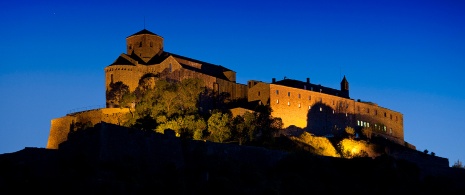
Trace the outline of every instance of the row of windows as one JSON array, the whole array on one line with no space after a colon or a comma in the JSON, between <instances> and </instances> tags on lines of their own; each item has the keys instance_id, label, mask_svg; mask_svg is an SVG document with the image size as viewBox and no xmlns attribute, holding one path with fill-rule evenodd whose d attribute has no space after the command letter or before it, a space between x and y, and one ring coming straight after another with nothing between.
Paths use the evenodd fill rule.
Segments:
<instances>
[{"instance_id":1,"label":"row of windows","mask_svg":"<svg viewBox=\"0 0 465 195\"><path fill-rule=\"evenodd\" d=\"M357 126L364 127L370 128L368 127L370 127L370 123L365 121L357 120ZM387 127L383 125L382 126L380 125L374 124L374 129L377 130L381 130L385 132L387 132ZM389 128L389 133L392 134L392 128Z\"/></svg>"},{"instance_id":2,"label":"row of windows","mask_svg":"<svg viewBox=\"0 0 465 195\"><path fill-rule=\"evenodd\" d=\"M370 113L370 108L366 108L366 113L370 114L368 113ZM378 110L374 110L374 115L378 116L376 115L378 115ZM389 114L390 121L391 120L393 120L393 115L391 114ZM359 107L358 105L357 110L359 113L361 109L360 110L360 106ZM395 117L395 121L398 121L398 116L395 116L394 119ZM385 111L384 113L384 117L387 117L387 113Z\"/></svg>"},{"instance_id":3,"label":"row of windows","mask_svg":"<svg viewBox=\"0 0 465 195\"><path fill-rule=\"evenodd\" d=\"M110 71L123 70L133 71L131 70L133 69L119 68L116 68L112 69L107 70L107 72Z\"/></svg>"},{"instance_id":4,"label":"row of windows","mask_svg":"<svg viewBox=\"0 0 465 195\"><path fill-rule=\"evenodd\" d=\"M139 47L142 47L142 42L139 42ZM150 42L150 47L153 47L153 42ZM129 45L129 49L131 50L132 49L132 45Z\"/></svg>"}]
</instances>

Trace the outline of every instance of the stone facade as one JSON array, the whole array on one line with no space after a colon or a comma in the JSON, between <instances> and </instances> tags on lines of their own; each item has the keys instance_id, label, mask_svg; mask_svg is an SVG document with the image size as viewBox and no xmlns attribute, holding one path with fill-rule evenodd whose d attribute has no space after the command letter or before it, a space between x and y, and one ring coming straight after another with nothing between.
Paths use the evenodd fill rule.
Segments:
<instances>
[{"instance_id":1,"label":"stone facade","mask_svg":"<svg viewBox=\"0 0 465 195\"><path fill-rule=\"evenodd\" d=\"M267 83L255 81L249 81L248 101L254 101L258 100L265 104L269 104L272 109L272 116L281 118L285 127L295 126L306 130L316 135L336 135L344 132L345 126L353 127L359 131L363 128L368 128L372 130L374 134L378 134L403 144L404 137L403 128L403 114L386 108L381 107L376 104L368 102L361 102L345 97L335 95L344 93L327 94L324 90L315 90L315 88L299 88L286 86L274 83ZM332 91L338 91L333 89Z\"/></svg>"},{"instance_id":2,"label":"stone facade","mask_svg":"<svg viewBox=\"0 0 465 195\"><path fill-rule=\"evenodd\" d=\"M303 128L316 135L337 135L343 133L345 127L353 127L359 132L363 129L371 129L373 134L382 136L404 145L403 117L401 113L381 107L374 103L355 101L349 97L349 84L345 76L341 82L341 90L335 89L311 83L309 77L305 82L289 79L278 81L273 78L271 83L251 80L245 85L236 82L236 72L221 66L208 63L167 52L163 50L163 38L145 29L126 38L127 54L122 54L111 64L104 69L106 90L110 91L113 83L120 82L128 86L130 92L135 91L141 80L150 77L155 83L157 79L166 79L172 81L180 81L190 78L199 78L204 82L205 87L217 92L229 94L230 100L246 99L249 103L256 103L268 105L272 108L272 116L281 118L285 127L296 127ZM56 148L58 144L66 140L71 124L78 122L84 122L89 121L93 124L102 121L119 125L121 116L130 110L114 110L108 109L119 106L107 96L107 109L102 109L76 113L52 120L50 135L47 148ZM233 114L243 113L244 110L234 110ZM114 112L109 116L107 112Z\"/></svg>"}]
</instances>

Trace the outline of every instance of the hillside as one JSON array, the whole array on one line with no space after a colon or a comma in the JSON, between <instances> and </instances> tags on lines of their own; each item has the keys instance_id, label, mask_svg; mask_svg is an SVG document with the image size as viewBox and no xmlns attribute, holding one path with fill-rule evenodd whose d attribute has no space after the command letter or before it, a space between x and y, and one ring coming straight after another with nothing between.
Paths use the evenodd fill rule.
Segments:
<instances>
[{"instance_id":1,"label":"hillside","mask_svg":"<svg viewBox=\"0 0 465 195\"><path fill-rule=\"evenodd\" d=\"M240 146L236 144L226 144L177 138L171 130L162 134L150 131L142 131L105 123L100 123L91 128L73 133L66 142L60 144L59 149L27 148L13 153L0 155L0 189L2 194L23 193L29 192L53 194L95 194L99 193L112 194L140 194L144 193L181 194L265 194L355 193L361 194L426 193L434 191L449 194L463 194L465 190L465 170L424 163L417 163L390 155L380 155L375 158L359 157L348 159L315 155L303 150L288 150L296 146L292 140L282 137L277 140L289 148L280 150L253 146Z\"/></svg>"}]
</instances>

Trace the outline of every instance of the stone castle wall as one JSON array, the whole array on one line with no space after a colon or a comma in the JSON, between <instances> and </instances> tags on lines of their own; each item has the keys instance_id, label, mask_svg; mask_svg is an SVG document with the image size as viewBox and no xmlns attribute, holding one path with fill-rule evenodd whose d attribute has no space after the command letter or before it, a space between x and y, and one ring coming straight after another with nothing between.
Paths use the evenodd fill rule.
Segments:
<instances>
[{"instance_id":1,"label":"stone castle wall","mask_svg":"<svg viewBox=\"0 0 465 195\"><path fill-rule=\"evenodd\" d=\"M120 125L124 122L124 115L129 112L129 108L104 108L98 109L85 111L66 115L66 116L59 118L52 119L51 124L50 133L48 139L46 148L53 149L57 149L60 143L66 141L70 132L73 128L72 127L78 123L84 124L89 123L93 125L103 122Z\"/></svg>"},{"instance_id":2,"label":"stone castle wall","mask_svg":"<svg viewBox=\"0 0 465 195\"><path fill-rule=\"evenodd\" d=\"M346 126L351 126L359 130L365 127L373 129L373 132L384 135L390 139L403 141L403 118L402 114L376 105L371 103L359 102L354 100L326 94L319 92L296 88L273 84L259 82L250 87L248 95L249 101L260 100L264 103L268 102L273 111L272 114L275 117L280 117L284 123L284 127L288 127L294 125L301 128L305 128L318 134L337 134L342 132ZM338 128L339 133L333 131Z\"/></svg>"}]
</instances>

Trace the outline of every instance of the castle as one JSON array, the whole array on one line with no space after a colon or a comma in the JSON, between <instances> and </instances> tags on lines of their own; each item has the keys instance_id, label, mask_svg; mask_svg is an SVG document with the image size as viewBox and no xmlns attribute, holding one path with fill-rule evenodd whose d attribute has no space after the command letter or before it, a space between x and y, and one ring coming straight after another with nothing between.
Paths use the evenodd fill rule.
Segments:
<instances>
[{"instance_id":1,"label":"castle","mask_svg":"<svg viewBox=\"0 0 465 195\"><path fill-rule=\"evenodd\" d=\"M271 116L281 118L285 128L300 128L319 136L324 136L341 134L347 126L352 127L358 131L368 128L376 135L384 137L399 144L412 146L404 141L403 122L403 117L402 113L381 107L374 103L350 99L349 93L349 83L345 75L342 80L340 89L334 89L311 83L309 78L304 81L289 79L277 80L273 77L271 83L251 80L246 84L236 83L236 72L225 67L193 59L167 52L163 50L163 37L144 29L126 38L127 52L122 54L111 64L105 67L105 78L106 92L111 91L115 83L121 83L128 87L129 92L135 91L140 82L144 79L152 78L154 82L158 79L167 79L173 81L179 81L189 78L198 78L204 81L205 87L219 93L228 93L230 100L243 99L250 103L269 105L273 111ZM57 148L59 144L66 140L71 125L77 122L85 122L96 124L102 121L107 123L120 124L122 115L128 112L130 108L118 108L118 102L109 97L107 92L106 107L104 108L69 114L63 117L52 120L49 139L46 148Z\"/></svg>"}]
</instances>

